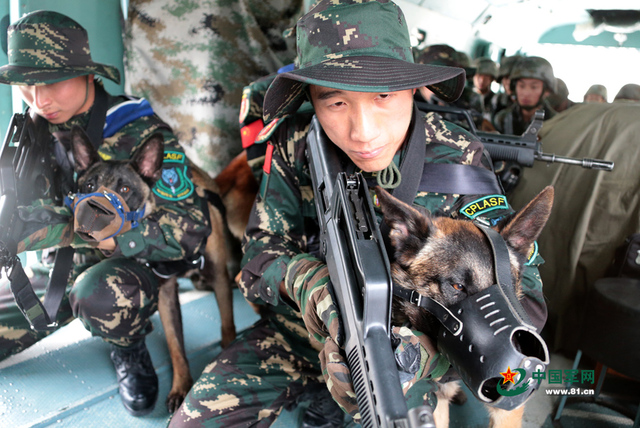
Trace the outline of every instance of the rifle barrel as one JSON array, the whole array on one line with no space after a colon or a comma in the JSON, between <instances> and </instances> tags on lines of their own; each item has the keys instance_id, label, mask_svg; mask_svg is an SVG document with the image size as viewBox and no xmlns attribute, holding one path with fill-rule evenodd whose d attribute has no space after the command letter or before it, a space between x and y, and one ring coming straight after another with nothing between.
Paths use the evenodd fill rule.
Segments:
<instances>
[{"instance_id":1,"label":"rifle barrel","mask_svg":"<svg viewBox=\"0 0 640 428\"><path fill-rule=\"evenodd\" d=\"M545 161L549 163L555 162L581 166L587 169L595 169L599 170L612 171L614 167L614 162L597 159L585 158L581 159L562 156L546 153L536 153L535 157L536 160Z\"/></svg>"}]
</instances>

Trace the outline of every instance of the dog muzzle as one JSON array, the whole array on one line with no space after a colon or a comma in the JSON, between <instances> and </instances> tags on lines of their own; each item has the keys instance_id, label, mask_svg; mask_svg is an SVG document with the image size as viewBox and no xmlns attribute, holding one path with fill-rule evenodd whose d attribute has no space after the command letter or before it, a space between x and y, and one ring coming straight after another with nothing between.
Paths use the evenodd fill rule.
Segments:
<instances>
[{"instance_id":1,"label":"dog muzzle","mask_svg":"<svg viewBox=\"0 0 640 428\"><path fill-rule=\"evenodd\" d=\"M85 194L80 193L65 197L65 203L74 213L74 231L83 239L87 241L102 241L118 235L138 226L138 222L144 215L145 205L136 211L131 211L122 197L102 186L96 192Z\"/></svg>"},{"instance_id":2,"label":"dog muzzle","mask_svg":"<svg viewBox=\"0 0 640 428\"><path fill-rule=\"evenodd\" d=\"M476 397L489 405L510 411L521 405L538 389L540 381L534 377L534 372L545 372L549 363L549 355L547 345L536 330L518 299L511 281L511 270L507 246L501 236L490 228L476 224L489 239L493 252L497 283L448 307L444 306L436 301L411 290L394 285L394 294L432 313L442 324L437 339L438 348Z\"/></svg>"}]
</instances>

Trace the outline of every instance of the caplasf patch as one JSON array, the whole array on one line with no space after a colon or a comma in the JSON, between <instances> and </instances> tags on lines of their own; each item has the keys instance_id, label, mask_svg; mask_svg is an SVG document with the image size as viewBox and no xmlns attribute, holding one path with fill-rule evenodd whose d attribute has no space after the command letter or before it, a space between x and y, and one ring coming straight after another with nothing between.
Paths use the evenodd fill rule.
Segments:
<instances>
[{"instance_id":1,"label":"caplasf patch","mask_svg":"<svg viewBox=\"0 0 640 428\"><path fill-rule=\"evenodd\" d=\"M478 216L497 209L508 209L509 207L506 197L503 195L489 195L474 201L464 206L460 211L464 215L471 219L475 219Z\"/></svg>"},{"instance_id":2,"label":"caplasf patch","mask_svg":"<svg viewBox=\"0 0 640 428\"><path fill-rule=\"evenodd\" d=\"M177 201L182 200L190 196L194 190L194 185L187 174L187 166L185 163L186 159L184 153L171 151L166 151L164 154L163 169L161 177L156 183L152 190L159 197L163 199Z\"/></svg>"},{"instance_id":3,"label":"caplasf patch","mask_svg":"<svg viewBox=\"0 0 640 428\"><path fill-rule=\"evenodd\" d=\"M529 252L527 258L527 262L524 264L527 266L531 265L535 259L538 254L538 246L537 241L534 241Z\"/></svg>"}]
</instances>

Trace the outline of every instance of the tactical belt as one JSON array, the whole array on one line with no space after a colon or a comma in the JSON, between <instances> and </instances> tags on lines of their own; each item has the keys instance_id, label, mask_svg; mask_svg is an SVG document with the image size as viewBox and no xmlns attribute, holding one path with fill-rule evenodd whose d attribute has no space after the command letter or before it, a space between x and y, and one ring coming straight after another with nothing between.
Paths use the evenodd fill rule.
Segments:
<instances>
[{"instance_id":1,"label":"tactical belt","mask_svg":"<svg viewBox=\"0 0 640 428\"><path fill-rule=\"evenodd\" d=\"M75 250L71 247L57 248L54 264L47 285L44 298L44 305L34 291L29 279L25 273L20 262L17 258L8 276L13 294L17 305L34 330L40 331L56 329L57 325L56 319L59 308L66 291L69 276L72 266L73 257ZM87 130L88 136L96 149L100 146L102 139L102 133L107 111L107 94L100 85L95 85L95 100L89 119Z\"/></svg>"}]
</instances>

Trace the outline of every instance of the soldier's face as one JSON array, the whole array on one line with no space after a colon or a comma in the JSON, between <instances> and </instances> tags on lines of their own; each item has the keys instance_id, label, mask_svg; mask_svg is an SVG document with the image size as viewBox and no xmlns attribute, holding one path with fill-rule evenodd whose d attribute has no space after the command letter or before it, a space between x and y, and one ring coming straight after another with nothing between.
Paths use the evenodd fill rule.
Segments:
<instances>
[{"instance_id":1,"label":"soldier's face","mask_svg":"<svg viewBox=\"0 0 640 428\"><path fill-rule=\"evenodd\" d=\"M406 138L413 112L413 89L393 92L377 93L346 91L311 85L310 89L313 105L318 119L330 140L344 151L357 167L367 172L379 171L387 167Z\"/></svg>"},{"instance_id":2,"label":"soldier's face","mask_svg":"<svg viewBox=\"0 0 640 428\"><path fill-rule=\"evenodd\" d=\"M479 92L483 94L489 91L493 78L491 75L483 74L475 74L473 78L474 85L478 90Z\"/></svg>"},{"instance_id":3,"label":"soldier's face","mask_svg":"<svg viewBox=\"0 0 640 428\"><path fill-rule=\"evenodd\" d=\"M510 79L508 76L504 76L501 81L501 83L506 94L507 93L509 95L513 94L512 93L510 86Z\"/></svg>"},{"instance_id":4,"label":"soldier's face","mask_svg":"<svg viewBox=\"0 0 640 428\"><path fill-rule=\"evenodd\" d=\"M87 76L80 76L52 84L37 86L17 86L19 89L26 104L36 113L44 118L51 123L56 124L64 123L74 116L83 113L89 109L93 103L93 75Z\"/></svg>"},{"instance_id":5,"label":"soldier's face","mask_svg":"<svg viewBox=\"0 0 640 428\"><path fill-rule=\"evenodd\" d=\"M584 102L588 102L605 103L608 101L601 96L602 95L596 94L588 94L584 96Z\"/></svg>"},{"instance_id":6,"label":"soldier's face","mask_svg":"<svg viewBox=\"0 0 640 428\"><path fill-rule=\"evenodd\" d=\"M544 88L544 84L541 80L530 78L522 78L517 80L515 88L517 100L522 109L534 109L539 103L543 94Z\"/></svg>"}]
</instances>

